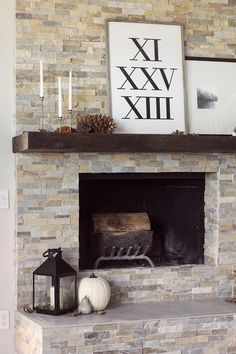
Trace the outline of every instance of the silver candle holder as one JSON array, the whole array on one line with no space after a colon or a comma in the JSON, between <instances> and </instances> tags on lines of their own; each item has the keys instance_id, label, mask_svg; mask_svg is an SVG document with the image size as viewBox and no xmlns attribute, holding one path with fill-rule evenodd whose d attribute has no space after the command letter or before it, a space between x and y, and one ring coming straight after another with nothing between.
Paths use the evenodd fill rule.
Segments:
<instances>
[{"instance_id":1,"label":"silver candle holder","mask_svg":"<svg viewBox=\"0 0 236 354\"><path fill-rule=\"evenodd\" d=\"M70 129L72 132L72 121L73 113L72 109L70 110L68 110L69 116L69 123Z\"/></svg>"},{"instance_id":2,"label":"silver candle holder","mask_svg":"<svg viewBox=\"0 0 236 354\"><path fill-rule=\"evenodd\" d=\"M40 127L40 131L45 131L45 124L44 109L44 96L42 96L40 97L41 103L41 112Z\"/></svg>"},{"instance_id":3,"label":"silver candle holder","mask_svg":"<svg viewBox=\"0 0 236 354\"><path fill-rule=\"evenodd\" d=\"M58 117L59 121L59 131L61 134L62 128L62 123L63 117L61 116L62 117Z\"/></svg>"}]
</instances>

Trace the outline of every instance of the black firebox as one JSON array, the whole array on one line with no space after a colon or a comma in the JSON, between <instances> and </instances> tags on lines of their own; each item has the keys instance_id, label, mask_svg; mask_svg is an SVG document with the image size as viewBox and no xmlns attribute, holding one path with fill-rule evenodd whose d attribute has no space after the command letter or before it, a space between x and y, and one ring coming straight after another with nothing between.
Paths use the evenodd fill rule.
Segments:
<instances>
[{"instance_id":1,"label":"black firebox","mask_svg":"<svg viewBox=\"0 0 236 354\"><path fill-rule=\"evenodd\" d=\"M93 268L97 258L101 256L97 250L95 237L93 231L92 215L98 213L147 213L150 221L153 234L152 246L147 254L155 266L191 264L200 264L204 262L204 203L205 173L80 173L79 178L79 226L80 262L79 266L81 270ZM144 260L132 260L118 261L113 260L99 263L101 268L140 266L151 266Z\"/></svg>"}]
</instances>

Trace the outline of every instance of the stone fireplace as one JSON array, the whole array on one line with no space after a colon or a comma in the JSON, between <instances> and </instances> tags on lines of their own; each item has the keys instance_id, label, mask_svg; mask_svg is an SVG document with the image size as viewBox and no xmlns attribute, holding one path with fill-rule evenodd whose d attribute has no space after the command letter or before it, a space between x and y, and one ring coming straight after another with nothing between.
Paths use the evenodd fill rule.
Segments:
<instances>
[{"instance_id":1,"label":"stone fireplace","mask_svg":"<svg viewBox=\"0 0 236 354\"><path fill-rule=\"evenodd\" d=\"M192 317L181 308L182 315L157 320L159 314L141 323L136 317L127 322L99 324L95 314L85 318L60 318L58 322L48 319L42 319L17 311L16 322L17 354L68 354L86 352L145 354L156 353L156 348L163 352L175 353L184 352L222 352L231 345L230 353L235 351L235 330L236 316L232 308L219 316L207 312L214 299L231 296L234 289L234 273L236 261L236 180L236 157L235 150L222 149L199 153L199 144L187 153L177 152L147 152L149 147L141 153L112 153L108 148L106 153L53 152L47 153L17 153L16 158L17 215L16 246L16 302L19 309L25 304L32 305L32 272L43 262L42 253L49 248L62 247L64 259L78 271L78 277L87 276L93 264L84 263L85 247L79 221L83 218L82 194L87 190L80 183L85 175L103 174L108 175L123 174L127 177L140 174L145 177L151 174L159 177L163 174L187 174L204 176L203 200L205 208L200 207L204 220L200 220L201 235L200 252L192 262L180 258L168 260L164 252L153 268L145 264L132 264L128 267L103 266L95 272L106 278L111 285L112 293L111 304L116 306L126 319L126 306L137 305L142 317L145 305L161 301L157 312L163 314L171 306L169 302L190 300L199 301L203 299L206 303L203 317ZM235 57L235 24L232 19L235 8L235 1L210 2L176 1L165 2L145 1L112 1L102 0L96 3L90 0L77 1L27 2L16 0L16 130L18 134L24 131L38 131L41 117L41 102L38 95L39 73L39 60L43 58L45 65L45 96L44 105L47 129L54 131L59 125L56 112L57 92L56 86L57 76L61 76L65 96L63 125L69 125L67 106L67 81L69 69L73 68L73 108L75 114L107 114L109 110L105 23L106 19L116 18L133 21L180 23L184 26L184 55L226 58ZM162 248L165 243L162 235ZM192 204L186 210L190 212Z\"/></svg>"},{"instance_id":2,"label":"stone fireplace","mask_svg":"<svg viewBox=\"0 0 236 354\"><path fill-rule=\"evenodd\" d=\"M160 264L154 267L137 264L127 267L118 268L113 266L96 270L96 274L104 277L110 282L112 294L107 316L101 318L97 315L74 318L69 315L55 321L49 315L45 318L39 317L35 314L27 316L19 310L16 315L17 353L54 354L89 352L124 351L131 353L156 353L157 345L165 352L173 352L177 350L208 348L216 351L220 344L227 348L235 345L235 324L234 305L225 303L224 298L232 295L234 287L234 274L236 257L235 246L236 181L236 155L228 153L49 153L34 153L32 154L17 154L18 220L17 243L17 276L18 306L32 303L32 272L42 261L42 254L47 248L62 247L64 259L79 271L79 278L88 275L91 271L85 265L85 270L79 268L78 264L83 258L79 235L80 206L83 185L80 184L81 175L90 176L100 174L108 176L119 173L126 177L141 176L147 177L156 176L163 182L163 177L175 175L205 177L204 200L204 231L203 263L183 264ZM192 314L193 305L202 309L201 316ZM145 320L137 315L140 311ZM222 345L222 333L225 339ZM174 309L170 314L169 309ZM211 340L217 337L216 341Z\"/></svg>"},{"instance_id":3,"label":"stone fireplace","mask_svg":"<svg viewBox=\"0 0 236 354\"><path fill-rule=\"evenodd\" d=\"M79 240L79 224L78 220L80 200L79 177L83 174L115 174L120 173L130 177L140 173L144 176L179 173L189 174L205 174L204 211L204 260L197 262L205 264L166 264L153 268L136 265L132 267L119 269L112 267L108 269L98 269L98 273L106 277L112 286L112 303L156 301L160 300L189 299L223 297L231 294L233 287L233 271L235 262L234 241L234 231L235 185L234 176L236 169L236 160L234 154L223 154L160 153L123 154L115 153L67 153L46 154L17 154L18 170L17 174L18 188L18 229L17 234L18 306L24 303L32 304L32 272L42 261L42 252L51 247L62 247L65 259L78 270L78 259L83 259L80 249ZM79 276L87 275L86 271L80 270Z\"/></svg>"}]
</instances>

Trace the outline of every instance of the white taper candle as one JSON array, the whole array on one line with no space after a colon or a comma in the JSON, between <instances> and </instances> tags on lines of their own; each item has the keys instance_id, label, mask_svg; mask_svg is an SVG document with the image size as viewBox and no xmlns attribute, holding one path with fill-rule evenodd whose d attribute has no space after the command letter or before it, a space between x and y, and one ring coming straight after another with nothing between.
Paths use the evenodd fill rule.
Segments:
<instances>
[{"instance_id":1,"label":"white taper candle","mask_svg":"<svg viewBox=\"0 0 236 354\"><path fill-rule=\"evenodd\" d=\"M68 102L68 110L71 111L72 111L72 70L70 70L69 73L69 87Z\"/></svg>"},{"instance_id":2,"label":"white taper candle","mask_svg":"<svg viewBox=\"0 0 236 354\"><path fill-rule=\"evenodd\" d=\"M61 77L59 77L58 80L58 117L61 118L62 118L62 96L61 81Z\"/></svg>"},{"instance_id":3,"label":"white taper candle","mask_svg":"<svg viewBox=\"0 0 236 354\"><path fill-rule=\"evenodd\" d=\"M50 307L54 309L55 309L55 290L54 286L50 286ZM60 303L59 305L60 309L63 309L64 305L63 292L63 290L60 286Z\"/></svg>"},{"instance_id":4,"label":"white taper candle","mask_svg":"<svg viewBox=\"0 0 236 354\"><path fill-rule=\"evenodd\" d=\"M50 286L50 305L53 309L55 306L55 290L54 286Z\"/></svg>"},{"instance_id":5,"label":"white taper candle","mask_svg":"<svg viewBox=\"0 0 236 354\"><path fill-rule=\"evenodd\" d=\"M44 61L40 60L40 97L44 97L44 89L43 85L44 87L43 76L43 62Z\"/></svg>"}]
</instances>

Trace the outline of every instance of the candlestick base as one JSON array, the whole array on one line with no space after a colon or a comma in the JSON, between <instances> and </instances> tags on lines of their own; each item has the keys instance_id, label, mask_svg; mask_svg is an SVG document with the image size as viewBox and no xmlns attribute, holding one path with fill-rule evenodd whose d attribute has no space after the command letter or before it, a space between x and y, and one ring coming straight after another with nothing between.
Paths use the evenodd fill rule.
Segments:
<instances>
[{"instance_id":1,"label":"candlestick base","mask_svg":"<svg viewBox=\"0 0 236 354\"><path fill-rule=\"evenodd\" d=\"M62 123L63 117L58 117L59 121L59 131L61 134L62 130Z\"/></svg>"},{"instance_id":2,"label":"candlestick base","mask_svg":"<svg viewBox=\"0 0 236 354\"><path fill-rule=\"evenodd\" d=\"M69 116L69 125L72 132L72 119L73 113L72 109L70 110L68 110Z\"/></svg>"},{"instance_id":3,"label":"candlestick base","mask_svg":"<svg viewBox=\"0 0 236 354\"><path fill-rule=\"evenodd\" d=\"M46 131L45 126L44 111L44 96L42 96L40 97L41 103L41 113L40 126L40 130L41 132L45 132Z\"/></svg>"}]
</instances>

